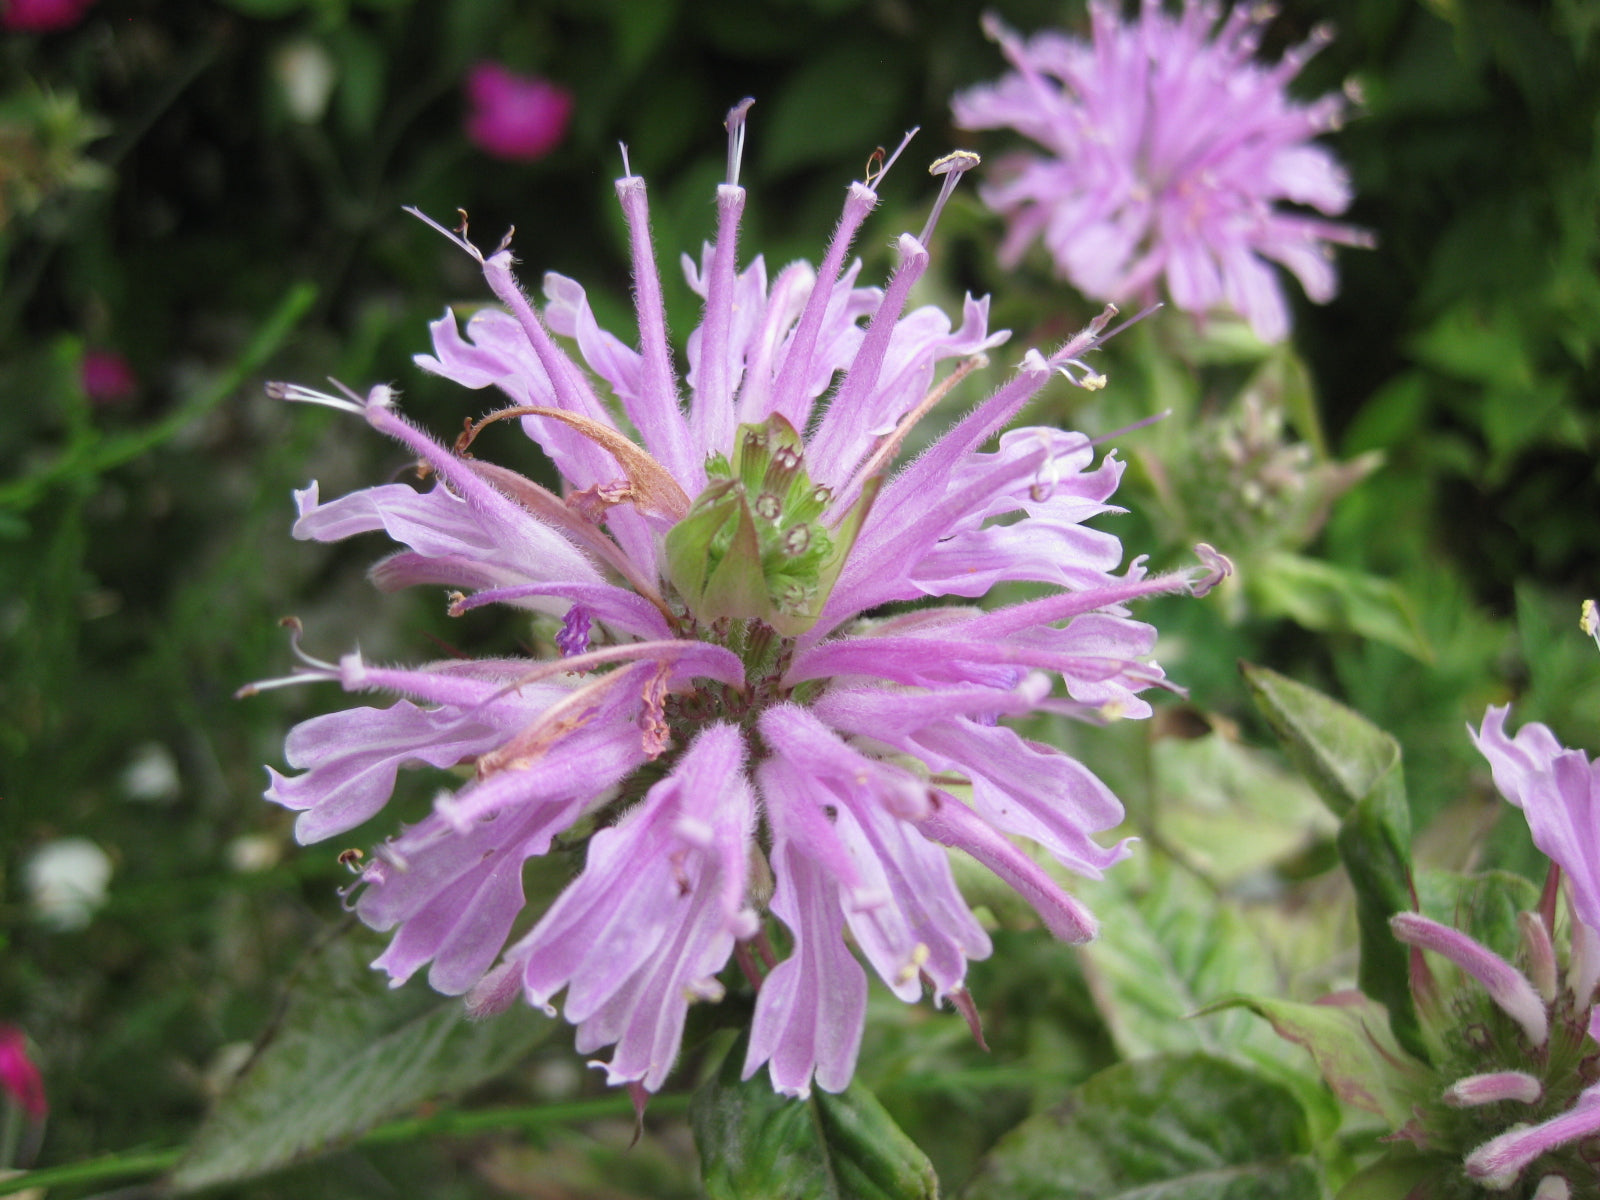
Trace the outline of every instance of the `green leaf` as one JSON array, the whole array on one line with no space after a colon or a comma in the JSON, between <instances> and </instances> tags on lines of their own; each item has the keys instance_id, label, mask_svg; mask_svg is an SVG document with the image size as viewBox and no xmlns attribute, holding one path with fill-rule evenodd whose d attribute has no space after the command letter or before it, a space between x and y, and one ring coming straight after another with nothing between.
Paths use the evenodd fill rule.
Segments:
<instances>
[{"instance_id":1,"label":"green leaf","mask_svg":"<svg viewBox=\"0 0 1600 1200\"><path fill-rule=\"evenodd\" d=\"M1270 670L1249 664L1241 664L1241 672L1257 705L1281 741L1291 761L1309 781L1336 817L1344 820L1358 803L1378 792L1397 792L1403 798L1400 748L1396 740L1352 710L1309 687Z\"/></svg>"},{"instance_id":2,"label":"green leaf","mask_svg":"<svg viewBox=\"0 0 1600 1200\"><path fill-rule=\"evenodd\" d=\"M1152 852L1133 863L1125 864L1101 882L1082 887L1082 896L1102 920L1101 935L1080 950L1097 1006L1121 1055L1130 1059L1157 1054L1202 1053L1245 1060L1288 1088L1314 1123L1318 1139L1333 1136L1341 1120L1339 1108L1302 1056L1247 1013L1222 1011L1210 1002L1229 995L1273 992L1280 986L1279 969L1271 952L1234 902L1167 859ZM1320 941L1316 927L1300 926L1298 939Z\"/></svg>"},{"instance_id":3,"label":"green leaf","mask_svg":"<svg viewBox=\"0 0 1600 1200\"><path fill-rule=\"evenodd\" d=\"M867 154L892 130L897 101L905 89L905 60L879 41L840 39L827 51L809 53L777 94L769 110L767 130L758 141L760 173L770 177L834 157Z\"/></svg>"},{"instance_id":4,"label":"green leaf","mask_svg":"<svg viewBox=\"0 0 1600 1200\"><path fill-rule=\"evenodd\" d=\"M1101 935L1081 949L1099 1007L1121 1055L1130 1058L1165 1052L1238 1053L1254 1040L1257 1049L1270 1054L1279 1047L1263 1028L1242 1014L1226 1014L1190 1020L1206 1003L1226 994L1275 991L1277 981L1270 959L1236 909L1189 873L1152 854L1143 861L1143 877L1127 863L1100 882L1082 887L1080 895L1102 920Z\"/></svg>"},{"instance_id":5,"label":"green leaf","mask_svg":"<svg viewBox=\"0 0 1600 1200\"><path fill-rule=\"evenodd\" d=\"M263 20L271 20L286 17L305 6L306 0L223 0L224 5L245 16Z\"/></svg>"},{"instance_id":6,"label":"green leaf","mask_svg":"<svg viewBox=\"0 0 1600 1200\"><path fill-rule=\"evenodd\" d=\"M1425 1067L1411 1059L1392 1037L1383 1008L1363 995L1350 994L1330 1003L1306 1004L1268 998L1232 997L1208 1007L1207 1012L1228 1008L1244 1008L1266 1019L1281 1037L1308 1050L1329 1086L1348 1105L1385 1117L1394 1129L1405 1125L1412 1115L1413 1084L1423 1085Z\"/></svg>"},{"instance_id":7,"label":"green leaf","mask_svg":"<svg viewBox=\"0 0 1600 1200\"><path fill-rule=\"evenodd\" d=\"M1460 1164L1457 1160L1418 1154L1412 1146L1397 1146L1350 1178L1338 1192L1336 1200L1428 1200L1434 1194L1421 1188L1431 1180L1453 1180L1460 1174Z\"/></svg>"},{"instance_id":8,"label":"green leaf","mask_svg":"<svg viewBox=\"0 0 1600 1200\"><path fill-rule=\"evenodd\" d=\"M1110 1200L1159 1197L1163 1200L1304 1200L1324 1194L1310 1149L1305 1116L1290 1091L1237 1063L1203 1054L1162 1056L1118 1064L1088 1079L1063 1106L1025 1121L1002 1140L961 1195L964 1200Z\"/></svg>"},{"instance_id":9,"label":"green leaf","mask_svg":"<svg viewBox=\"0 0 1600 1200\"><path fill-rule=\"evenodd\" d=\"M1358 714L1317 691L1264 668L1243 664L1241 670L1256 702L1284 744L1289 756L1342 822L1336 843L1355 892L1360 940L1359 982L1363 992L1386 1007L1397 1041L1417 1057L1427 1060L1410 991L1406 949L1391 934L1388 922L1394 913L1412 910L1409 815L1398 743Z\"/></svg>"},{"instance_id":10,"label":"green leaf","mask_svg":"<svg viewBox=\"0 0 1600 1200\"><path fill-rule=\"evenodd\" d=\"M938 1183L927 1157L903 1133L869 1090L856 1081L838 1095L815 1091L804 1101L775 1094L764 1070L748 1081L739 1080L748 1040L742 1035L732 1046L718 1074L697 1091L690 1110L706 1193L714 1200L932 1200L938 1198Z\"/></svg>"},{"instance_id":11,"label":"green leaf","mask_svg":"<svg viewBox=\"0 0 1600 1200\"><path fill-rule=\"evenodd\" d=\"M1239 573L1253 609L1263 616L1283 616L1308 629L1320 632L1348 632L1387 643L1422 661L1431 661L1434 656L1409 596L1394 582L1327 562L1284 551L1270 551L1251 557Z\"/></svg>"},{"instance_id":12,"label":"green leaf","mask_svg":"<svg viewBox=\"0 0 1600 1200\"><path fill-rule=\"evenodd\" d=\"M169 1181L177 1193L249 1178L332 1151L390 1117L437 1095L462 1091L510 1069L554 1028L549 1019L520 1004L492 1020L469 1022L459 998L443 998L420 985L394 991L367 965L374 949L368 936L340 934L312 954L292 983L283 1017L259 1042L252 1059L203 1124Z\"/></svg>"},{"instance_id":13,"label":"green leaf","mask_svg":"<svg viewBox=\"0 0 1600 1200\"><path fill-rule=\"evenodd\" d=\"M1155 829L1164 844L1182 847L1183 861L1197 868L1210 880L1227 889L1275 870L1285 863L1324 846L1330 858L1337 823L1301 776L1285 767L1280 756L1214 730L1197 737L1162 737L1150 746L1150 766L1156 786Z\"/></svg>"}]
</instances>

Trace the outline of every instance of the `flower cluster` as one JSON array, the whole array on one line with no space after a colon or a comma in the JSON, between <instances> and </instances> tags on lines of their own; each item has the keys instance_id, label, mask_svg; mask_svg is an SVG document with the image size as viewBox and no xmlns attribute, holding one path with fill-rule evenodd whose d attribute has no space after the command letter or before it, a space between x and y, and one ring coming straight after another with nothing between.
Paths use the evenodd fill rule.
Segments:
<instances>
[{"instance_id":1,"label":"flower cluster","mask_svg":"<svg viewBox=\"0 0 1600 1200\"><path fill-rule=\"evenodd\" d=\"M320 679L401 699L312 718L289 733L290 777L272 772L268 798L298 812L297 838L311 843L352 829L385 806L402 766L472 767L472 778L365 860L355 912L394 938L377 963L398 985L426 965L431 985L488 1014L520 999L551 1012L558 993L584 1053L610 1045L609 1081L655 1091L674 1065L689 1004L719 998L730 959L757 990L746 1076L766 1064L780 1092L844 1088L862 1036L867 981L844 932L888 987L909 1002L928 990L971 1014L965 968L991 945L954 884L946 846L964 851L1023 894L1055 935L1077 942L1094 936L1095 920L1012 836L1030 839L1066 868L1093 878L1128 852L1093 840L1123 817L1117 798L1076 759L1017 734L1002 719L1044 710L1093 720L1149 713L1140 691L1164 682L1150 655L1156 631L1127 614L1127 602L1159 592L1204 592L1228 564L1203 547L1204 568L1154 578L1086 520L1107 512L1123 466L1080 434L1042 427L999 432L1053 376L1103 383L1084 363L1111 313L1051 355L1025 351L1015 374L910 462L893 469L910 430L1007 335L987 330L987 301L966 300L959 326L934 307L907 308L940 206L972 154L940 160L945 187L922 235L898 238L899 265L883 290L860 286L846 255L893 157L851 187L821 267L736 262L745 103L731 111L728 180L716 189L717 239L683 267L705 310L687 343L687 406L669 343L642 178L616 182L630 236L640 345L634 349L598 326L580 284L550 273L540 313L517 284L506 244L487 256L453 232L504 307L438 320L422 367L469 388L497 388L511 400L447 447L399 414L390 388L342 399L279 383L273 394L345 408L422 460L430 488L388 483L324 502L314 483L298 495L297 537L325 542L380 528L406 547L372 568L377 586L447 585L453 614L496 603L560 619L556 656L377 666L354 654L262 685ZM515 944L504 945L523 905L522 865L573 828L593 828L583 870ZM561 472L563 494L467 453L480 429L498 419L516 420ZM963 602L1006 580L1045 585L1039 597L986 612ZM551 336L574 341L587 372Z\"/></svg>"},{"instance_id":2,"label":"flower cluster","mask_svg":"<svg viewBox=\"0 0 1600 1200\"><path fill-rule=\"evenodd\" d=\"M1284 201L1332 216L1344 212L1352 199L1348 178L1330 153L1310 139L1339 125L1347 102L1334 93L1306 106L1289 98L1285 87L1329 35L1322 29L1271 67L1254 58L1269 9L1241 3L1219 24L1219 7L1210 0L1186 0L1180 16L1166 13L1160 0L1144 0L1139 19L1124 23L1113 0L1091 0L1092 39L1088 42L1051 30L1024 40L990 19L986 27L1016 69L995 83L971 88L953 98L955 121L966 129L1012 128L1040 145L1046 153L1018 152L1003 159L981 197L1010 221L1001 261L1013 265L1039 237L1062 275L1087 296L1112 300L1152 296L1160 279L1176 306L1199 314L1223 306L1245 317L1263 341L1280 341L1289 331L1288 309L1270 260L1290 269L1314 301L1327 302L1337 291L1330 244L1370 245L1369 235L1352 227L1281 206Z\"/></svg>"}]
</instances>

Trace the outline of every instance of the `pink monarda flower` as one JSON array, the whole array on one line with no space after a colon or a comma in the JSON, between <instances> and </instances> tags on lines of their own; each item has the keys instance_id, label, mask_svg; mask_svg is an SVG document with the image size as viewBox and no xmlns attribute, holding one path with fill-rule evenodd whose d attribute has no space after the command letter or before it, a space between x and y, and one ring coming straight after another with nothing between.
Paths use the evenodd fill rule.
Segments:
<instances>
[{"instance_id":1,"label":"pink monarda flower","mask_svg":"<svg viewBox=\"0 0 1600 1200\"><path fill-rule=\"evenodd\" d=\"M51 32L70 28L79 22L94 0L0 0L0 27L17 32Z\"/></svg>"},{"instance_id":2,"label":"pink monarda flower","mask_svg":"<svg viewBox=\"0 0 1600 1200\"><path fill-rule=\"evenodd\" d=\"M464 125L469 139L488 155L509 161L528 162L544 157L560 143L566 131L574 105L574 95L566 88L542 78L517 74L494 62L486 61L475 64L468 72L464 86L470 109Z\"/></svg>"},{"instance_id":3,"label":"pink monarda flower","mask_svg":"<svg viewBox=\"0 0 1600 1200\"><path fill-rule=\"evenodd\" d=\"M484 255L461 233L447 235L478 261L501 307L437 321L423 367L472 389L497 388L510 400L447 447L400 415L389 387L342 399L279 383L273 394L346 409L420 459L433 486L386 483L324 503L314 483L298 495L297 538L330 541L381 528L407 547L372 569L377 586L448 585L453 614L496 603L560 619L556 655L387 667L351 655L263 685L320 679L401 699L311 719L289 733L286 754L299 776L272 775L267 797L295 811L302 843L342 834L384 807L401 766L472 764L474 777L367 859L354 911L395 937L376 964L398 984L426 965L432 986L487 1014L522 999L549 1012L558 993L583 1053L611 1045L609 1081L653 1092L673 1068L689 1004L719 999L730 958L757 991L746 1075L768 1063L774 1087L790 1094L847 1086L862 1036L867 982L845 933L891 991L910 1002L927 990L971 1013L964 971L991 943L955 888L945 847L963 850L1023 894L1054 934L1077 943L1095 935L1094 918L1011 838L1030 838L1065 868L1094 878L1128 851L1093 840L1123 818L1117 798L1073 757L1020 736L1001 720L1043 710L1099 720L1150 712L1139 692L1164 681L1149 655L1156 631L1128 616L1126 602L1159 592L1203 592L1227 566L1207 547L1205 569L1148 578L1137 560L1118 575L1119 540L1084 524L1105 511L1123 467L1082 435L1045 427L999 432L1053 376L1102 383L1083 363L1110 313L1050 356L1028 349L1013 377L906 465L896 461L911 429L1006 335L987 331L987 301L966 300L959 327L932 306L906 310L907 296L927 267L930 229L898 238L899 266L883 290L859 286L847 248L876 203L882 160L867 183L853 183L821 268L735 261L745 191L737 182L747 103L731 111L728 181L717 188L717 239L683 267L705 306L681 380L669 345L642 178L616 182L630 235L640 344L635 350L598 326L579 283L548 273L542 313L519 288L507 245ZM521 909L523 863L581 820L594 829L583 870L523 937L504 946ZM465 452L484 425L514 418L561 472L563 495ZM1046 585L1039 597L987 612L964 602L1007 580ZM949 186L977 157L959 152L935 165ZM551 335L574 342L581 365Z\"/></svg>"},{"instance_id":4,"label":"pink monarda flower","mask_svg":"<svg viewBox=\"0 0 1600 1200\"><path fill-rule=\"evenodd\" d=\"M956 123L966 129L1012 128L1042 146L1045 154L1019 152L1002 159L981 197L1011 222L1000 260L1014 266L1035 238L1041 238L1059 273L1085 294L1103 300L1153 299L1160 279L1176 306L1199 314L1225 307L1245 317L1262 341L1277 342L1289 333L1289 312L1271 259L1292 271L1313 301L1325 302L1337 292L1330 244L1371 245L1366 232L1279 205L1282 201L1337 216L1352 200L1349 179L1331 154L1310 139L1339 125L1346 108L1344 97L1332 93L1306 106L1288 98L1286 85L1330 35L1322 29L1272 67L1254 59L1270 7L1241 4L1218 26L1220 9L1208 0L1185 0L1181 15L1168 14L1160 0L1143 0L1139 18L1125 23L1111 0L1090 0L1091 42L1047 30L1025 41L990 18L985 25L1016 70L996 82L959 93L952 102Z\"/></svg>"},{"instance_id":5,"label":"pink monarda flower","mask_svg":"<svg viewBox=\"0 0 1600 1200\"><path fill-rule=\"evenodd\" d=\"M20 1029L6 1023L0 1023L0 1091L32 1121L42 1121L48 1114L48 1105L42 1075L28 1052L27 1039Z\"/></svg>"}]
</instances>

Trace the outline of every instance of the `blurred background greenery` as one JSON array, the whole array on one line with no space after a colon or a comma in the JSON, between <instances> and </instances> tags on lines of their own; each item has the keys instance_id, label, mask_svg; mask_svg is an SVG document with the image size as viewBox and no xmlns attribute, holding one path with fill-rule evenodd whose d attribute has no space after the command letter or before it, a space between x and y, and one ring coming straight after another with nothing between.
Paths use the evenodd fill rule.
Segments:
<instances>
[{"instance_id":1,"label":"blurred background greenery","mask_svg":"<svg viewBox=\"0 0 1600 1200\"><path fill-rule=\"evenodd\" d=\"M1081 5L1030 0L546 0L102 0L59 32L0 32L0 1018L28 1031L45 1071L53 1109L40 1163L182 1144L272 1016L302 950L340 920L336 848L294 849L287 816L258 798L290 723L343 702L325 690L295 689L235 702L237 686L287 672L286 613L303 618L312 654L415 658L441 643L470 652L514 647L525 633L485 614L450 623L433 597L377 597L362 577L381 542L329 548L290 540L290 490L317 477L326 496L394 474L403 459L347 420L266 400L262 380L397 382L411 412L442 432L483 404L411 364L446 304L484 301L472 262L399 208L469 212L480 243L514 224L525 285L554 269L584 282L603 325L628 336L628 263L612 190L621 140L648 181L676 336L693 327L693 298L669 264L710 235L727 106L753 94L743 254L814 259L871 149L920 124L910 161L1008 143L950 129L949 94L1003 68L978 21L987 6L1019 29L1083 25ZM1166 668L1191 694L1152 721L1073 743L1118 789L1151 842L1173 847L1215 893L1278 905L1257 927L1269 946L1286 908L1325 903L1332 857L1311 805L1282 779L1233 669L1245 657L1335 693L1402 741L1418 823L1444 865L1528 864L1524 833L1474 840L1492 821L1485 773L1461 728L1506 698L1573 745L1600 748L1600 683L1575 623L1600 561L1600 137L1600 9L1590 0L1286 0L1270 31L1269 55L1329 21L1337 34L1296 85L1307 97L1350 84L1362 111L1330 140L1355 177L1354 221L1376 232L1378 249L1340 253L1341 296L1325 308L1298 303L1293 347L1269 350L1163 312L1108 348L1104 394L1058 394L1037 417L1105 434L1168 407L1173 417L1115 441L1132 465L1112 530L1163 566L1208 539L1248 568L1220 602L1151 605ZM876 997L862 1074L954 1188L1007 1127L1131 1045L1097 1010L1082 964L994 898L999 952L973 979L994 1053L976 1052L960 1022ZM695 1155L669 1103L631 1154L629 1117L358 1149L239 1190L238 1195L693 1196ZM966 191L941 224L925 299L994 293L995 321L1027 346L1060 338L1098 308L1053 281L1041 259L1007 277L993 260L999 225ZM567 137L539 162L496 162L463 135L462 78L483 58L556 80L576 97ZM51 917L29 885L29 863L64 839L86 839L110 861L109 888L94 911ZM598 1095L561 1029L494 1085L493 1099L529 1104ZM894 233L919 226L933 192L920 170L899 169L860 245L867 281L883 277ZM1273 836L1230 862L1226 835L1248 827ZM1339 975L1336 928L1312 952ZM682 1087L705 1068L691 1047Z\"/></svg>"}]
</instances>

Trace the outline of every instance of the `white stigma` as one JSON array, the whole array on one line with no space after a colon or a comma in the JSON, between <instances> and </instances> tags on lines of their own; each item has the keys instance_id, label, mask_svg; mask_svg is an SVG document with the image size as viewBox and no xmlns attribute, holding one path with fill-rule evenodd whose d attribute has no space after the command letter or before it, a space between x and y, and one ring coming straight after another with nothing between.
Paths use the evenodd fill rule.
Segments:
<instances>
[{"instance_id":1,"label":"white stigma","mask_svg":"<svg viewBox=\"0 0 1600 1200\"><path fill-rule=\"evenodd\" d=\"M366 406L357 395L335 381L335 385L347 393L348 398L337 397L296 384L272 381L265 384L265 392L271 399L315 404L364 416L366 411ZM382 403L387 404L387 396Z\"/></svg>"}]
</instances>

